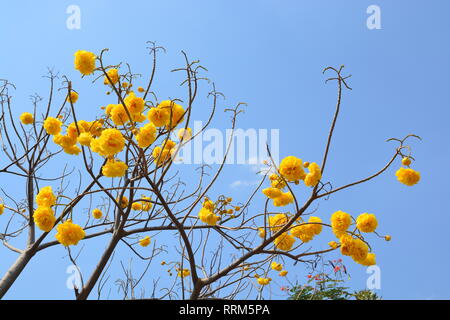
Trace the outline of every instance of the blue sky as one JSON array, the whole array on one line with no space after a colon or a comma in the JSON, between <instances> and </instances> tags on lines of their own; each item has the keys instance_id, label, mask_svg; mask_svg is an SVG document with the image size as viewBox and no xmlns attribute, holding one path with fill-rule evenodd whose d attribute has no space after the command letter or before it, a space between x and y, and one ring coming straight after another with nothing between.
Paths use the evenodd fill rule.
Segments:
<instances>
[{"instance_id":1,"label":"blue sky","mask_svg":"<svg viewBox=\"0 0 450 320\"><path fill-rule=\"evenodd\" d=\"M106 103L104 94L73 70L73 53L80 49L98 52L103 48L109 48L108 61L128 61L135 71L147 76L149 68L146 41L153 40L168 50L161 58L155 89L162 98L179 95L179 76L168 71L183 64L181 49L208 68L208 76L226 96L223 106L230 106L242 101L249 103L245 113L240 117L238 127L280 129L280 156L292 155L318 162L321 157L336 98L335 83L324 84L323 67L345 65L345 72L353 74L349 81L353 90L344 92L341 117L337 125L325 178L337 186L368 176L383 166L391 156L395 146L384 140L412 133L422 136L423 142L412 141L413 154L417 160L412 166L421 172L422 181L411 189L397 182L394 175L398 162L382 176L364 185L336 194L327 201L320 201L319 215L326 220L335 210L343 210L356 215L365 211L377 214L381 234L391 234L393 240L389 243L373 238L372 242L382 274L382 288L378 293L388 299L449 299L450 267L447 202L449 173L444 166L449 157L448 137L450 46L447 40L450 29L450 3L446 1L308 1L85 1L17 1L0 4L0 33L3 45L0 51L0 77L15 83L14 113L30 110L29 95L36 93L46 96L48 85L43 76L48 66L69 77L80 93L79 114L88 118L94 108ZM36 257L8 294L6 298L71 298L72 294L65 286L67 259L62 248L53 249ZM239 200L246 188L231 186L238 176L241 181L255 181L255 174L246 166L228 166L217 193L228 193ZM348 259L347 264L352 276L351 284L355 289L364 287L367 276L365 269ZM373 4L380 6L382 30L370 30L366 27L367 7ZM81 30L68 30L66 8L73 3L81 8ZM5 248L0 248L0 272L5 271L15 257ZM229 117L220 114L214 126L227 129ZM84 257L87 270L98 257L94 250ZM305 270L292 270L291 280L304 281ZM11 178L2 177L3 188L12 182ZM195 115L200 120L206 117L200 109ZM101 249L104 243L100 240L94 245Z\"/></svg>"}]
</instances>

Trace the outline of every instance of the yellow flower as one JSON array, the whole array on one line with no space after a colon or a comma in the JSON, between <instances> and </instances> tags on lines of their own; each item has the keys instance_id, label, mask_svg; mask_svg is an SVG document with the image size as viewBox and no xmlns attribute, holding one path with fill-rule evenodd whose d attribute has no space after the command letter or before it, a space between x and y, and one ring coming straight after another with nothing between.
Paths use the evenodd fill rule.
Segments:
<instances>
[{"instance_id":1,"label":"yellow flower","mask_svg":"<svg viewBox=\"0 0 450 320\"><path fill-rule=\"evenodd\" d=\"M78 131L83 132L87 131L85 129L85 128L88 124L86 121L82 120L76 123L74 122L70 124L67 128L67 133L66 133L70 138L74 139L74 143L76 143L76 138L77 138L79 134ZM77 128L78 125L78 130Z\"/></svg>"},{"instance_id":2,"label":"yellow flower","mask_svg":"<svg viewBox=\"0 0 450 320\"><path fill-rule=\"evenodd\" d=\"M77 140L77 138L70 137L69 135L62 135L58 134L53 136L53 141L57 144L63 148L68 148L76 144Z\"/></svg>"},{"instance_id":3,"label":"yellow flower","mask_svg":"<svg viewBox=\"0 0 450 320\"><path fill-rule=\"evenodd\" d=\"M151 108L148 113L147 116L150 122L151 121L156 127L160 127L165 125L168 121L170 117L170 115L169 110L157 107L155 108Z\"/></svg>"},{"instance_id":4,"label":"yellow flower","mask_svg":"<svg viewBox=\"0 0 450 320\"><path fill-rule=\"evenodd\" d=\"M295 238L293 236L286 233L284 233L278 237L274 240L274 243L277 248L281 250L286 251L290 250L295 242Z\"/></svg>"},{"instance_id":5,"label":"yellow flower","mask_svg":"<svg viewBox=\"0 0 450 320\"><path fill-rule=\"evenodd\" d=\"M351 224L351 217L349 214L339 210L332 214L331 219L331 224L333 233L339 238L349 227Z\"/></svg>"},{"instance_id":6,"label":"yellow flower","mask_svg":"<svg viewBox=\"0 0 450 320\"><path fill-rule=\"evenodd\" d=\"M56 135L60 133L61 131L61 127L62 123L59 119L52 117L48 117L44 122L44 128L48 134L52 135Z\"/></svg>"},{"instance_id":7,"label":"yellow flower","mask_svg":"<svg viewBox=\"0 0 450 320\"><path fill-rule=\"evenodd\" d=\"M135 93L134 92L130 92L124 100L126 106L132 115L133 114L138 114L142 112L144 110L145 102L142 97L136 97Z\"/></svg>"},{"instance_id":8,"label":"yellow flower","mask_svg":"<svg viewBox=\"0 0 450 320\"><path fill-rule=\"evenodd\" d=\"M289 192L283 192L280 196L273 199L273 204L278 207L285 206L293 202L294 200L292 193L288 191Z\"/></svg>"},{"instance_id":9,"label":"yellow flower","mask_svg":"<svg viewBox=\"0 0 450 320\"><path fill-rule=\"evenodd\" d=\"M190 128L185 128L187 129L182 128L178 130L177 135L178 139L181 140L183 139L183 142L185 142L191 139L192 137L192 129Z\"/></svg>"},{"instance_id":10,"label":"yellow flower","mask_svg":"<svg viewBox=\"0 0 450 320\"><path fill-rule=\"evenodd\" d=\"M402 160L402 164L406 166L409 166L411 163L411 159L408 157L404 157Z\"/></svg>"},{"instance_id":11,"label":"yellow flower","mask_svg":"<svg viewBox=\"0 0 450 320\"><path fill-rule=\"evenodd\" d=\"M108 78L109 77L111 81L111 82L113 85L117 83L119 79L118 71L116 68L112 68L107 71ZM106 76L104 78L104 84L106 85L110 83L110 82Z\"/></svg>"},{"instance_id":12,"label":"yellow flower","mask_svg":"<svg viewBox=\"0 0 450 320\"><path fill-rule=\"evenodd\" d=\"M408 186L412 186L418 183L420 179L420 173L410 168L406 168L401 167L396 173L397 179L402 183Z\"/></svg>"},{"instance_id":13,"label":"yellow flower","mask_svg":"<svg viewBox=\"0 0 450 320\"><path fill-rule=\"evenodd\" d=\"M102 211L100 209L96 208L92 211L92 214L95 220L96 219L101 219L103 215Z\"/></svg>"},{"instance_id":14,"label":"yellow flower","mask_svg":"<svg viewBox=\"0 0 450 320\"><path fill-rule=\"evenodd\" d=\"M35 223L39 228L40 229L45 232L50 232L55 224L56 218L55 218L53 210L49 207L39 207L34 211L33 218Z\"/></svg>"},{"instance_id":15,"label":"yellow flower","mask_svg":"<svg viewBox=\"0 0 450 320\"><path fill-rule=\"evenodd\" d=\"M386 241L391 241L391 236L390 235L386 235L385 238Z\"/></svg>"},{"instance_id":16,"label":"yellow flower","mask_svg":"<svg viewBox=\"0 0 450 320\"><path fill-rule=\"evenodd\" d=\"M165 100L160 103L157 108L163 109L167 110L168 118L165 124L170 127L173 128L175 127L182 122L183 122L183 116L185 111L182 106L170 100Z\"/></svg>"},{"instance_id":17,"label":"yellow flower","mask_svg":"<svg viewBox=\"0 0 450 320\"><path fill-rule=\"evenodd\" d=\"M305 176L304 181L304 182L306 186L315 186L320 180L322 175L321 174L321 170L317 163L313 162L311 163L310 163L308 167L309 173Z\"/></svg>"},{"instance_id":18,"label":"yellow flower","mask_svg":"<svg viewBox=\"0 0 450 320\"><path fill-rule=\"evenodd\" d=\"M157 146L153 149L152 154L153 158L157 159L160 156L162 148L159 146Z\"/></svg>"},{"instance_id":19,"label":"yellow flower","mask_svg":"<svg viewBox=\"0 0 450 320\"><path fill-rule=\"evenodd\" d=\"M117 198L116 201L118 202L122 209L126 208L128 205L128 198L126 196L122 196L122 198L121 199Z\"/></svg>"},{"instance_id":20,"label":"yellow flower","mask_svg":"<svg viewBox=\"0 0 450 320\"><path fill-rule=\"evenodd\" d=\"M367 257L369 248L365 242L358 238L354 238L347 234L343 234L340 239L341 247L341 253L344 255L351 256L356 262L360 263L364 262Z\"/></svg>"},{"instance_id":21,"label":"yellow flower","mask_svg":"<svg viewBox=\"0 0 450 320\"><path fill-rule=\"evenodd\" d=\"M151 209L153 205L150 201L151 201L151 197L141 196L142 200L149 200L147 201L141 201L142 203L142 210L146 212L150 211L150 209Z\"/></svg>"},{"instance_id":22,"label":"yellow flower","mask_svg":"<svg viewBox=\"0 0 450 320\"><path fill-rule=\"evenodd\" d=\"M111 116L111 113L112 109L117 105L115 104L109 104L105 107L101 107L104 108L105 112L106 115Z\"/></svg>"},{"instance_id":23,"label":"yellow flower","mask_svg":"<svg viewBox=\"0 0 450 320\"><path fill-rule=\"evenodd\" d=\"M356 220L356 227L362 232L368 233L373 232L374 232L378 225L377 219L376 218L374 214L362 213L364 214L359 215Z\"/></svg>"},{"instance_id":24,"label":"yellow flower","mask_svg":"<svg viewBox=\"0 0 450 320\"><path fill-rule=\"evenodd\" d=\"M165 148L163 149L172 150L176 145L177 144L173 141L169 139L165 140L162 144L162 146Z\"/></svg>"},{"instance_id":25,"label":"yellow flower","mask_svg":"<svg viewBox=\"0 0 450 320\"><path fill-rule=\"evenodd\" d=\"M138 92L142 93L146 90L142 87L140 85L137 90L138 90Z\"/></svg>"},{"instance_id":26,"label":"yellow flower","mask_svg":"<svg viewBox=\"0 0 450 320\"><path fill-rule=\"evenodd\" d=\"M280 197L282 195L282 191L280 191L280 189L272 187L270 188L266 188L262 190L263 194L267 196L268 198L273 199Z\"/></svg>"},{"instance_id":27,"label":"yellow flower","mask_svg":"<svg viewBox=\"0 0 450 320\"><path fill-rule=\"evenodd\" d=\"M101 120L95 120L91 122L88 123L89 127L89 129L88 131L94 136L98 137L101 135L102 131L102 127L104 122L103 119L99 119Z\"/></svg>"},{"instance_id":28,"label":"yellow flower","mask_svg":"<svg viewBox=\"0 0 450 320\"><path fill-rule=\"evenodd\" d=\"M82 132L84 133L81 133L77 140L81 145L89 147L91 143L92 139L92 137L91 133L87 132Z\"/></svg>"},{"instance_id":29,"label":"yellow flower","mask_svg":"<svg viewBox=\"0 0 450 320\"><path fill-rule=\"evenodd\" d=\"M322 221L319 217L311 216L310 217L308 221L308 222L312 224L307 225L309 226L309 227L315 235L319 235L321 233L322 229Z\"/></svg>"},{"instance_id":30,"label":"yellow flower","mask_svg":"<svg viewBox=\"0 0 450 320\"><path fill-rule=\"evenodd\" d=\"M79 225L72 223L71 219L67 219L64 223L57 225L57 233L55 236L59 243L65 246L73 245L77 245L79 241L85 237L85 231Z\"/></svg>"},{"instance_id":31,"label":"yellow flower","mask_svg":"<svg viewBox=\"0 0 450 320\"><path fill-rule=\"evenodd\" d=\"M206 198L205 199L205 200L202 205L205 208L211 211L213 211L215 208L215 203L212 201Z\"/></svg>"},{"instance_id":32,"label":"yellow flower","mask_svg":"<svg viewBox=\"0 0 450 320\"><path fill-rule=\"evenodd\" d=\"M34 119L32 114L28 112L25 112L21 114L20 119L21 122L26 125L34 123Z\"/></svg>"},{"instance_id":33,"label":"yellow flower","mask_svg":"<svg viewBox=\"0 0 450 320\"><path fill-rule=\"evenodd\" d=\"M305 177L305 173L302 164L302 160L293 156L288 156L281 161L279 170L280 172L287 181L291 181L303 180Z\"/></svg>"},{"instance_id":34,"label":"yellow flower","mask_svg":"<svg viewBox=\"0 0 450 320\"><path fill-rule=\"evenodd\" d=\"M153 123L148 123L140 129L138 134L136 135L136 139L140 148L145 148L149 146L155 141L156 137L156 128Z\"/></svg>"},{"instance_id":35,"label":"yellow flower","mask_svg":"<svg viewBox=\"0 0 450 320\"><path fill-rule=\"evenodd\" d=\"M105 157L110 157L122 151L125 145L125 140L122 134L119 130L113 128L109 128L102 131L100 137L91 141L91 147L92 151L97 153Z\"/></svg>"},{"instance_id":36,"label":"yellow flower","mask_svg":"<svg viewBox=\"0 0 450 320\"><path fill-rule=\"evenodd\" d=\"M268 219L268 223L272 231L277 231L281 229L288 221L289 219L287 215L285 214L281 214L281 213L273 216L269 216Z\"/></svg>"},{"instance_id":37,"label":"yellow flower","mask_svg":"<svg viewBox=\"0 0 450 320\"><path fill-rule=\"evenodd\" d=\"M274 188L283 189L286 185L286 183L282 177L277 175L278 174L271 174L269 178L271 181L271 186Z\"/></svg>"},{"instance_id":38,"label":"yellow flower","mask_svg":"<svg viewBox=\"0 0 450 320\"><path fill-rule=\"evenodd\" d=\"M149 236L147 236L139 240L139 245L143 247L147 247L150 244L151 240Z\"/></svg>"},{"instance_id":39,"label":"yellow flower","mask_svg":"<svg viewBox=\"0 0 450 320\"><path fill-rule=\"evenodd\" d=\"M313 231L310 227L310 226L306 224L302 224L294 227L291 230L291 234L295 237L299 238L302 242L306 243L313 239L314 235Z\"/></svg>"},{"instance_id":40,"label":"yellow flower","mask_svg":"<svg viewBox=\"0 0 450 320\"><path fill-rule=\"evenodd\" d=\"M5 207L3 203L1 204L0 205L0 214L1 216L4 212Z\"/></svg>"},{"instance_id":41,"label":"yellow flower","mask_svg":"<svg viewBox=\"0 0 450 320\"><path fill-rule=\"evenodd\" d=\"M106 164L102 167L102 174L107 177L120 177L124 176L126 171L128 168L127 164L121 161L117 161L112 159L109 159Z\"/></svg>"},{"instance_id":42,"label":"yellow flower","mask_svg":"<svg viewBox=\"0 0 450 320\"><path fill-rule=\"evenodd\" d=\"M91 52L89 52L84 50L80 50L74 53L75 57L74 64L75 69L79 71L84 75L88 75L92 74L96 66L95 67L95 62L96 56Z\"/></svg>"},{"instance_id":43,"label":"yellow flower","mask_svg":"<svg viewBox=\"0 0 450 320\"><path fill-rule=\"evenodd\" d=\"M36 202L39 207L50 207L56 204L56 198L52 191L52 187L51 186L47 186L40 189L38 194L36 196Z\"/></svg>"},{"instance_id":44,"label":"yellow flower","mask_svg":"<svg viewBox=\"0 0 450 320\"><path fill-rule=\"evenodd\" d=\"M270 283L271 279L269 278L262 278L261 277L257 278L257 280L258 284L263 285L261 286L268 285Z\"/></svg>"},{"instance_id":45,"label":"yellow flower","mask_svg":"<svg viewBox=\"0 0 450 320\"><path fill-rule=\"evenodd\" d=\"M365 266L369 266L377 264L376 263L376 255L373 253L368 253L365 259L359 262L361 264Z\"/></svg>"},{"instance_id":46,"label":"yellow flower","mask_svg":"<svg viewBox=\"0 0 450 320\"><path fill-rule=\"evenodd\" d=\"M352 236L351 236L347 234L344 234L339 238L341 247L340 248L342 254L348 256L350 256L353 251L353 246L354 244Z\"/></svg>"},{"instance_id":47,"label":"yellow flower","mask_svg":"<svg viewBox=\"0 0 450 320\"><path fill-rule=\"evenodd\" d=\"M188 269L184 269L182 270L178 270L178 277L179 277L183 278L189 276L190 274L190 270Z\"/></svg>"},{"instance_id":48,"label":"yellow flower","mask_svg":"<svg viewBox=\"0 0 450 320\"><path fill-rule=\"evenodd\" d=\"M353 240L353 245L351 255L354 260L358 263L360 263L364 262L367 257L369 249L366 243L360 239L358 238L357 238Z\"/></svg>"},{"instance_id":49,"label":"yellow flower","mask_svg":"<svg viewBox=\"0 0 450 320\"><path fill-rule=\"evenodd\" d=\"M78 146L74 145L70 146L68 146L63 148L64 152L71 155L78 155L81 151L81 150Z\"/></svg>"},{"instance_id":50,"label":"yellow flower","mask_svg":"<svg viewBox=\"0 0 450 320\"><path fill-rule=\"evenodd\" d=\"M212 226L217 224L218 220L220 220L220 217L216 215L210 210L204 207L203 206L200 210L198 215L200 220L205 223Z\"/></svg>"},{"instance_id":51,"label":"yellow flower","mask_svg":"<svg viewBox=\"0 0 450 320\"><path fill-rule=\"evenodd\" d=\"M320 234L322 230L322 226L320 223L323 221L318 217L311 216L308 221L308 222L313 224L302 224L295 227L291 229L291 234L296 237L300 238L304 243L308 242L314 238L314 236Z\"/></svg>"},{"instance_id":52,"label":"yellow flower","mask_svg":"<svg viewBox=\"0 0 450 320\"><path fill-rule=\"evenodd\" d=\"M286 276L288 273L288 271L287 270L283 270L279 272L279 275L282 277Z\"/></svg>"},{"instance_id":53,"label":"yellow flower","mask_svg":"<svg viewBox=\"0 0 450 320\"><path fill-rule=\"evenodd\" d=\"M271 269L275 270L276 271L281 271L283 269L283 265L274 261L271 264Z\"/></svg>"},{"instance_id":54,"label":"yellow flower","mask_svg":"<svg viewBox=\"0 0 450 320\"><path fill-rule=\"evenodd\" d=\"M71 91L70 94L71 95L67 97L66 101L70 103L70 100L72 103L76 103L78 99L79 96L77 92L73 91Z\"/></svg>"},{"instance_id":55,"label":"yellow flower","mask_svg":"<svg viewBox=\"0 0 450 320\"><path fill-rule=\"evenodd\" d=\"M258 228L258 236L262 238L264 238L266 234L265 229L263 228Z\"/></svg>"},{"instance_id":56,"label":"yellow flower","mask_svg":"<svg viewBox=\"0 0 450 320\"><path fill-rule=\"evenodd\" d=\"M114 123L114 124L118 126L123 125L130 121L130 116L132 116L131 112L127 111L123 105L121 104L116 104L114 105L108 105L106 111L104 112L108 111L111 119Z\"/></svg>"},{"instance_id":57,"label":"yellow flower","mask_svg":"<svg viewBox=\"0 0 450 320\"><path fill-rule=\"evenodd\" d=\"M138 202L133 202L132 205L132 210L138 211L142 210L143 206L142 207L142 203Z\"/></svg>"},{"instance_id":58,"label":"yellow flower","mask_svg":"<svg viewBox=\"0 0 450 320\"><path fill-rule=\"evenodd\" d=\"M340 246L339 245L336 241L330 241L328 244L331 248L336 249Z\"/></svg>"}]
</instances>

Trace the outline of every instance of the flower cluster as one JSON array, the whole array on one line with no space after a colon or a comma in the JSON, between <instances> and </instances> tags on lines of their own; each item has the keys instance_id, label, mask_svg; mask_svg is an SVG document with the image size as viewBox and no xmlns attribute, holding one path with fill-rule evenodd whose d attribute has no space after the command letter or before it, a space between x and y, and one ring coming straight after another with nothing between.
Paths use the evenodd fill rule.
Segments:
<instances>
[{"instance_id":1,"label":"flower cluster","mask_svg":"<svg viewBox=\"0 0 450 320\"><path fill-rule=\"evenodd\" d=\"M36 202L38 206L36 210L34 211L33 216L34 221L38 228L45 232L50 232L54 226L56 219L52 208L56 203L56 198L52 190L51 186L48 186L41 188L39 192L36 196Z\"/></svg>"},{"instance_id":2,"label":"flower cluster","mask_svg":"<svg viewBox=\"0 0 450 320\"><path fill-rule=\"evenodd\" d=\"M157 165L158 166L164 165L165 164L170 161L175 154L176 150L176 143L173 141L169 139L166 140L161 143L161 146L157 146L153 149L152 154L153 158L154 158Z\"/></svg>"},{"instance_id":3,"label":"flower cluster","mask_svg":"<svg viewBox=\"0 0 450 320\"><path fill-rule=\"evenodd\" d=\"M420 181L420 172L417 171L410 168L411 162L411 158L409 157L404 157L401 162L403 163L401 164L407 167L406 169L402 167L397 170L395 174L399 182L408 186L412 186L416 184Z\"/></svg>"},{"instance_id":4,"label":"flower cluster","mask_svg":"<svg viewBox=\"0 0 450 320\"><path fill-rule=\"evenodd\" d=\"M358 263L363 265L368 266L376 264L375 257L375 253L369 253L369 248L367 244L359 238L355 238L348 234L343 234L340 239L341 249L341 253L347 256L351 256L354 261Z\"/></svg>"},{"instance_id":5,"label":"flower cluster","mask_svg":"<svg viewBox=\"0 0 450 320\"><path fill-rule=\"evenodd\" d=\"M292 228L291 230L291 234L295 237L299 238L302 242L306 243L313 239L315 235L319 235L321 233L322 229L322 221L319 217L311 216L308 221L308 223L303 223Z\"/></svg>"},{"instance_id":6,"label":"flower cluster","mask_svg":"<svg viewBox=\"0 0 450 320\"><path fill-rule=\"evenodd\" d=\"M321 178L321 171L319 166L315 162L311 163L307 162L303 163L301 159L293 156L288 156L281 161L279 169L279 174L274 173L270 175L271 187L263 189L262 191L264 195L273 200L273 206L282 207L294 202L294 198L291 192L289 191L284 192L283 190L286 186L286 182L293 182L297 185L300 180L304 180L305 186L316 186ZM307 175L305 172L304 167L308 168L309 172Z\"/></svg>"},{"instance_id":7,"label":"flower cluster","mask_svg":"<svg viewBox=\"0 0 450 320\"><path fill-rule=\"evenodd\" d=\"M82 150L82 146L88 147L93 152L108 159L106 163L102 168L102 174L107 177L120 177L125 175L129 165L115 158L124 148L127 142L141 148L148 148L153 144L158 136L158 128L165 127L160 130L171 130L184 121L185 110L181 105L172 100L165 100L156 105L139 96L131 90L132 84L121 80L127 77L119 73L118 67L109 67L105 70L96 68L96 55L91 52L80 50L75 53L74 67L83 75L89 75L100 69L103 73L103 82L120 93L119 104L108 104L104 109L105 115L99 119L88 121L82 120L67 125L66 134L61 133L66 126L62 121L64 117L60 115L44 119L44 128L48 135L52 135L55 143L63 148L64 152L71 155L78 155ZM153 148L152 154L158 167L171 161L176 149L176 143L167 138L161 145ZM178 137L188 141L192 136L192 130L188 128L183 128L178 131ZM30 124L34 122L33 114L23 113L20 118L22 124ZM66 102L77 103L79 96L76 91L71 90L66 98ZM136 92L142 93L146 91L140 86ZM151 206L147 204L142 206L148 211ZM133 136L137 143L131 141Z\"/></svg>"},{"instance_id":8,"label":"flower cluster","mask_svg":"<svg viewBox=\"0 0 450 320\"><path fill-rule=\"evenodd\" d=\"M214 212L216 206L214 202L206 198L198 214L199 219L203 222L208 224L209 225L216 225L219 220L220 220L220 216L216 215Z\"/></svg>"},{"instance_id":9,"label":"flower cluster","mask_svg":"<svg viewBox=\"0 0 450 320\"><path fill-rule=\"evenodd\" d=\"M348 229L352 223L352 218L348 213L341 211L337 211L331 215L331 224L333 232L339 240L339 244L334 241L329 242L330 247L334 249L338 248L340 245L341 253L344 255L351 256L355 262L368 266L375 264L375 254L369 252L369 246L359 237L355 237L348 233ZM361 232L367 233L374 232L378 225L378 222L374 214L364 213L357 217L356 222L356 228Z\"/></svg>"},{"instance_id":10,"label":"flower cluster","mask_svg":"<svg viewBox=\"0 0 450 320\"><path fill-rule=\"evenodd\" d=\"M259 277L257 279L258 284L262 285L263 286L268 285L271 281L273 279L269 278L265 278Z\"/></svg>"},{"instance_id":11,"label":"flower cluster","mask_svg":"<svg viewBox=\"0 0 450 320\"><path fill-rule=\"evenodd\" d=\"M169 128L174 128L183 121L183 117L185 112L184 108L180 105L170 100L166 100L159 103L157 107L151 108L148 113L148 119L157 127L167 126Z\"/></svg>"}]
</instances>

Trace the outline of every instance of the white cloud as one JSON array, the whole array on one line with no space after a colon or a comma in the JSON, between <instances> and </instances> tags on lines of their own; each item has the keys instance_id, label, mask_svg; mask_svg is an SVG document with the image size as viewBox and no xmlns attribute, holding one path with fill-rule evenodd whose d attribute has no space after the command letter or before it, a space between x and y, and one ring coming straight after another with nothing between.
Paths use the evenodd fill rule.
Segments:
<instances>
[{"instance_id":1,"label":"white cloud","mask_svg":"<svg viewBox=\"0 0 450 320\"><path fill-rule=\"evenodd\" d=\"M233 182L230 185L231 188L236 188L240 187L253 186L257 185L260 181L255 181L241 180L237 180Z\"/></svg>"}]
</instances>

